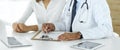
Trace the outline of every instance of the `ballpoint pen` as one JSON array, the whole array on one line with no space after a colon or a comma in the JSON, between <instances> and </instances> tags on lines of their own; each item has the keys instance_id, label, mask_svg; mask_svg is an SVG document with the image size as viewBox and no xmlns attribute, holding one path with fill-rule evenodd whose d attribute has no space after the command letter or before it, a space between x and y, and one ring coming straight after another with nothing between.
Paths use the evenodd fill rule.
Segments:
<instances>
[{"instance_id":1,"label":"ballpoint pen","mask_svg":"<svg viewBox=\"0 0 120 50\"><path fill-rule=\"evenodd\" d=\"M46 26L45 33L42 37L43 38L49 38L47 30L47 28Z\"/></svg>"}]
</instances>

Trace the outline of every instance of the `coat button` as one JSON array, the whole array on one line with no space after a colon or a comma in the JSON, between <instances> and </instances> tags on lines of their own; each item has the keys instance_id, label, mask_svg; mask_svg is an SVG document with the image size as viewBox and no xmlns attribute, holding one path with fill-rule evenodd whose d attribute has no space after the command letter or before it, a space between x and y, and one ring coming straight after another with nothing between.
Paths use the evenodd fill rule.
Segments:
<instances>
[{"instance_id":1,"label":"coat button","mask_svg":"<svg viewBox=\"0 0 120 50\"><path fill-rule=\"evenodd\" d=\"M83 21L80 21L80 23L83 23Z\"/></svg>"}]
</instances>

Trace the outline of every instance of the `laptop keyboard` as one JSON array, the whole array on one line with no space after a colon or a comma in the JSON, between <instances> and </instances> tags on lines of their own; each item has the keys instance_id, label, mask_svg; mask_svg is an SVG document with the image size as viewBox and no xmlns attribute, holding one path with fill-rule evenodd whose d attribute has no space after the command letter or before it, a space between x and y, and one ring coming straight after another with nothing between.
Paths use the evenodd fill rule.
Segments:
<instances>
[{"instance_id":1,"label":"laptop keyboard","mask_svg":"<svg viewBox=\"0 0 120 50\"><path fill-rule=\"evenodd\" d=\"M23 44L19 42L16 38L12 37L8 37L8 44L13 45L21 45Z\"/></svg>"}]
</instances>

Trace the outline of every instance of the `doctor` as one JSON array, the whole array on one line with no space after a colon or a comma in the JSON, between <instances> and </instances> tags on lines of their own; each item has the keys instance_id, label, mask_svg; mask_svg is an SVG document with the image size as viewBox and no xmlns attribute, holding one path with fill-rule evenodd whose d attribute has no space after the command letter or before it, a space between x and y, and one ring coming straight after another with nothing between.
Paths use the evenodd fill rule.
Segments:
<instances>
[{"instance_id":1,"label":"doctor","mask_svg":"<svg viewBox=\"0 0 120 50\"><path fill-rule=\"evenodd\" d=\"M55 25L55 29L56 27L58 30L58 27L60 31L61 30L65 29L66 32L58 37L60 41L61 40L68 40L83 39L81 38L86 39L98 39L108 37L112 37L116 34L113 34L113 31L111 18L109 8L107 3L106 0L68 0L68 3L67 3L62 16L61 15L61 19L63 19L63 22L61 24L59 23ZM50 31L50 28L49 29Z\"/></svg>"}]
</instances>

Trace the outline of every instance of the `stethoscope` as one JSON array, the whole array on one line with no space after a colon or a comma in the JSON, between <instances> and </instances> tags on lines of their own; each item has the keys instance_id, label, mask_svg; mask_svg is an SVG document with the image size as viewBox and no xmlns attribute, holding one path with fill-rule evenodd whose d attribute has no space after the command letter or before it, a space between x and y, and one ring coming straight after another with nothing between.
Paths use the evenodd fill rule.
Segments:
<instances>
[{"instance_id":1,"label":"stethoscope","mask_svg":"<svg viewBox=\"0 0 120 50\"><path fill-rule=\"evenodd\" d=\"M89 7L87 1L88 0L84 0L86 1L82 4L81 9L82 7L83 9L84 5L88 6L86 7L88 11ZM72 6L72 0L71 0L68 11L70 11L70 7Z\"/></svg>"},{"instance_id":2,"label":"stethoscope","mask_svg":"<svg viewBox=\"0 0 120 50\"><path fill-rule=\"evenodd\" d=\"M88 11L89 7L89 4L88 6L87 0L85 0L85 1L80 8L82 9L86 4L86 8ZM74 0L71 0L68 11L70 12L70 8L72 7L72 1ZM80 21L80 23L84 23L86 21Z\"/></svg>"},{"instance_id":3,"label":"stethoscope","mask_svg":"<svg viewBox=\"0 0 120 50\"><path fill-rule=\"evenodd\" d=\"M89 7L87 1L88 0L84 0L86 1L82 4L81 8L84 8L82 7L86 4L87 7L86 7L88 11Z\"/></svg>"}]
</instances>

